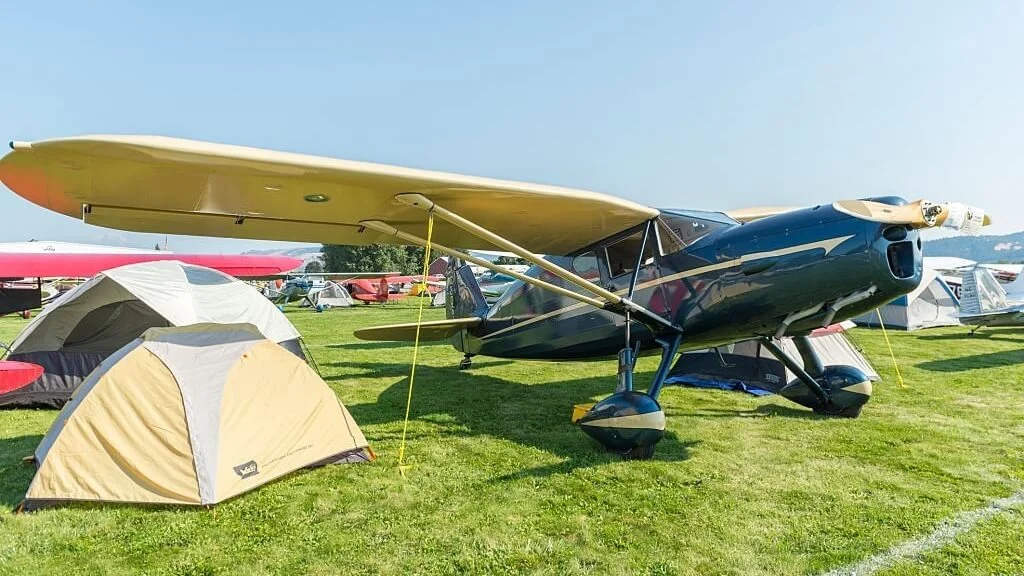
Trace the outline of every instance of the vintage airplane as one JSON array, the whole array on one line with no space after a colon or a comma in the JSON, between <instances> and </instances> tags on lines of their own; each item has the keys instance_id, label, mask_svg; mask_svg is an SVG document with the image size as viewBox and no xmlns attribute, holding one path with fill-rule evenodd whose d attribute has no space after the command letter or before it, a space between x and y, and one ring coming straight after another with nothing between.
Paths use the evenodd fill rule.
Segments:
<instances>
[{"instance_id":1,"label":"vintage airplane","mask_svg":"<svg viewBox=\"0 0 1024 576\"><path fill-rule=\"evenodd\" d=\"M448 289L450 320L358 330L357 335L369 339L446 338L467 355L549 359L618 356L617 390L577 420L582 429L605 447L633 458L649 458L664 433L665 416L657 401L666 375L679 350L705 348L757 338L798 376L781 394L822 414L856 417L871 395L870 383L860 370L846 366L820 366L804 338L813 329L862 314L914 289L922 278L921 227L946 226L975 233L988 221L981 211L958 204L908 203L893 197L838 202L798 210L776 209L749 210L736 215L657 209L595 192L169 138L141 136L90 136L14 144L0 163L0 181L29 201L92 224L135 231L348 244L390 243L424 245L457 259L513 276L522 282L488 308L466 267L453 269ZM636 354L660 350L661 362L646 393L634 389L633 372ZM535 265L528 273L515 272L464 252L473 249L509 251ZM771 337L795 336L804 366L782 352Z\"/></svg>"},{"instance_id":2,"label":"vintage airplane","mask_svg":"<svg viewBox=\"0 0 1024 576\"><path fill-rule=\"evenodd\" d=\"M493 304L499 298L513 285L519 280L504 273L490 271L476 277L477 282L484 297L488 305ZM519 272L526 272L525 269Z\"/></svg>"},{"instance_id":3,"label":"vintage airplane","mask_svg":"<svg viewBox=\"0 0 1024 576\"><path fill-rule=\"evenodd\" d=\"M979 265L963 273L962 290L959 318L960 322L973 327L970 332L971 335L986 326L996 327L1001 326L1024 326L1024 301L1015 300L998 281L990 268Z\"/></svg>"},{"instance_id":4,"label":"vintage airplane","mask_svg":"<svg viewBox=\"0 0 1024 576\"><path fill-rule=\"evenodd\" d=\"M404 299L410 296L429 296L444 289L444 284L434 277L429 277L425 282L421 281L421 276L406 276L390 275L376 280L364 279L350 280L343 283L352 298L365 304L377 303L382 304Z\"/></svg>"},{"instance_id":5,"label":"vintage airplane","mask_svg":"<svg viewBox=\"0 0 1024 576\"><path fill-rule=\"evenodd\" d=\"M313 273L287 274L269 277L275 281L264 288L262 293L279 306L284 306L294 301L300 301L312 305L311 297L320 290L324 289L329 281L340 283L361 280L367 280L396 275L392 272L367 272L365 273Z\"/></svg>"}]
</instances>

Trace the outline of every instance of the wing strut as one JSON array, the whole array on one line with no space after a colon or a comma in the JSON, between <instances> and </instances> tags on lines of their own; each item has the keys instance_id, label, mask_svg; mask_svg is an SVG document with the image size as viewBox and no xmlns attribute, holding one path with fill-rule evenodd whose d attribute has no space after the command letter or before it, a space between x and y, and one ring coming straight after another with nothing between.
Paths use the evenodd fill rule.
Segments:
<instances>
[{"instance_id":1,"label":"wing strut","mask_svg":"<svg viewBox=\"0 0 1024 576\"><path fill-rule=\"evenodd\" d=\"M607 302L595 298L580 294L571 290L523 274L452 248L432 242L432 249L449 255L515 278L562 295L599 308L603 308ZM386 234L393 235L403 240L419 246L425 246L425 240L414 235L399 230L381 221L363 221L359 224Z\"/></svg>"},{"instance_id":2,"label":"wing strut","mask_svg":"<svg viewBox=\"0 0 1024 576\"><path fill-rule=\"evenodd\" d=\"M510 270L482 259L466 258L466 254L433 244L435 248L497 272L508 274L521 280L595 306L625 314L626 310L635 313L650 327L659 326L672 332L681 332L681 328L668 320L620 295L610 291L573 273L494 233L440 206L421 194L403 193L395 196L396 200L428 212L483 239L500 248L517 255L550 273L587 291L608 302L603 302L522 274L515 274ZM361 225L395 235L408 241L423 245L423 240L412 235L404 233L380 221L362 221Z\"/></svg>"},{"instance_id":3,"label":"wing strut","mask_svg":"<svg viewBox=\"0 0 1024 576\"><path fill-rule=\"evenodd\" d=\"M620 304L624 299L620 296L598 285L588 281L571 272L508 240L438 205L423 195L406 193L396 195L395 199L412 206L427 211L433 211L435 215L477 236L542 268L560 278L576 285L614 304Z\"/></svg>"}]
</instances>

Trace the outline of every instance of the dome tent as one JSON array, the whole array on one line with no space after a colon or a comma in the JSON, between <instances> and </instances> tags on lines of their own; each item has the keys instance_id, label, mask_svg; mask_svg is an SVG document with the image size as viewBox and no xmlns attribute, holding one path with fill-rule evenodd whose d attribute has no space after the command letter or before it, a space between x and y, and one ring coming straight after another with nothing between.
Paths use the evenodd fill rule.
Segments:
<instances>
[{"instance_id":1,"label":"dome tent","mask_svg":"<svg viewBox=\"0 0 1024 576\"><path fill-rule=\"evenodd\" d=\"M748 340L715 348L686 352L680 355L665 383L731 390L742 390L756 395L776 393L797 377L757 340ZM849 365L859 369L873 382L879 381L880 377L868 360L845 334L847 328L855 325L851 322L846 322L815 330L809 336L808 341L812 349L824 366ZM791 337L774 340L798 365L804 365L799 350Z\"/></svg>"},{"instance_id":2,"label":"dome tent","mask_svg":"<svg viewBox=\"0 0 1024 576\"><path fill-rule=\"evenodd\" d=\"M152 328L107 358L77 389L35 451L36 472L22 505L29 510L57 502L80 501L193 505L211 505L240 494L299 469L333 463L370 461L374 457L357 424L326 383L305 363L246 324L197 324L184 327Z\"/></svg>"},{"instance_id":3,"label":"dome tent","mask_svg":"<svg viewBox=\"0 0 1024 576\"><path fill-rule=\"evenodd\" d=\"M48 406L59 407L68 400L75 387L107 357L142 334L147 328L191 325L202 322L254 324L266 338L283 345L301 358L299 334L283 314L253 287L218 271L175 261L157 261L124 266L106 271L67 292L42 311L21 333L11 346L8 358L44 366L44 375L28 386L0 396L0 407Z\"/></svg>"},{"instance_id":4,"label":"dome tent","mask_svg":"<svg viewBox=\"0 0 1024 576\"><path fill-rule=\"evenodd\" d=\"M921 283L915 290L888 303L877 310L865 313L852 320L859 326L879 327L879 313L885 327L911 331L925 328L960 325L959 318L959 302L954 292L936 271L924 267Z\"/></svg>"},{"instance_id":5,"label":"dome tent","mask_svg":"<svg viewBox=\"0 0 1024 576\"><path fill-rule=\"evenodd\" d=\"M321 290L310 293L308 297L303 300L300 306L304 307L308 307L312 306L318 310L335 307L349 307L353 305L354 301L346 289L342 285L332 281L328 281Z\"/></svg>"}]
</instances>

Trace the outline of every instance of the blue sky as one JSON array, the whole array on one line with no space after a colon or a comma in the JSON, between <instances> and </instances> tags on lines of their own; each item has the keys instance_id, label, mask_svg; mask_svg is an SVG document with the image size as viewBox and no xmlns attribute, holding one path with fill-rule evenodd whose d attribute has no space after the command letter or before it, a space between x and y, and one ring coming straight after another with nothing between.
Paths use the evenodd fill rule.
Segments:
<instances>
[{"instance_id":1,"label":"blue sky","mask_svg":"<svg viewBox=\"0 0 1024 576\"><path fill-rule=\"evenodd\" d=\"M967 201L984 207L995 216L994 234L1024 229L1024 33L1024 2L1003 2L564 2L220 3L180 1L156 4L104 2L101 9L82 3L9 3L0 10L0 30L5 56L0 78L0 139L30 140L94 133L160 134L593 189L661 207L722 209L771 204L814 204L836 199L890 194ZM29 204L0 189L0 242L37 238L150 246L160 238L90 227ZM171 237L172 250L228 253L262 245L254 242Z\"/></svg>"}]
</instances>

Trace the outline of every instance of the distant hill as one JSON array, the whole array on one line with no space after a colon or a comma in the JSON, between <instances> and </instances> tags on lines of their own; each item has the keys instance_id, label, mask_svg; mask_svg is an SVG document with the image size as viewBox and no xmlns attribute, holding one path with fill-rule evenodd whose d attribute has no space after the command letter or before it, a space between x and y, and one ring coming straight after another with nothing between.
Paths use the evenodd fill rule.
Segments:
<instances>
[{"instance_id":1,"label":"distant hill","mask_svg":"<svg viewBox=\"0 0 1024 576\"><path fill-rule=\"evenodd\" d=\"M1024 231L998 236L958 236L926 241L923 251L926 256L943 256L964 258L983 263L1011 262L1016 263L1024 262Z\"/></svg>"},{"instance_id":2,"label":"distant hill","mask_svg":"<svg viewBox=\"0 0 1024 576\"><path fill-rule=\"evenodd\" d=\"M243 254L252 255L263 255L286 256L303 259L303 265L299 268L303 268L312 261L317 261L323 263L322 253L320 253L321 245L311 245L309 246L302 246L294 248L278 249L255 249L244 251Z\"/></svg>"}]
</instances>

